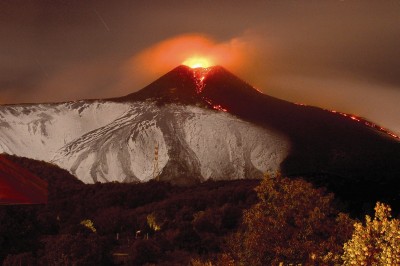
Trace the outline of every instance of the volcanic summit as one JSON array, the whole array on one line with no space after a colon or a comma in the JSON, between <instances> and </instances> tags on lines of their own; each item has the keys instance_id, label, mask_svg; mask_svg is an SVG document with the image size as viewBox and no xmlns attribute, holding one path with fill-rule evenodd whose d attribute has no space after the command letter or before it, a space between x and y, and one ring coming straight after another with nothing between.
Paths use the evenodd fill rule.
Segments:
<instances>
[{"instance_id":1,"label":"volcanic summit","mask_svg":"<svg viewBox=\"0 0 400 266\"><path fill-rule=\"evenodd\" d=\"M115 181L128 182L155 179L185 184L212 179L260 178L265 173L281 172L289 176L301 175L333 187L346 183L349 188L356 186L359 190L349 189L342 192L367 194L374 190L381 199L386 188L392 191L384 196L397 197L398 187L392 185L400 172L400 147L398 137L367 120L347 114L292 103L263 94L222 67L192 68L183 65L175 68L141 90L123 97L100 100L83 100L63 103L7 105L0 106L0 151L21 156L52 162L69 171L86 183ZM376 186L381 186L381 190L376 190Z\"/></svg>"}]
</instances>

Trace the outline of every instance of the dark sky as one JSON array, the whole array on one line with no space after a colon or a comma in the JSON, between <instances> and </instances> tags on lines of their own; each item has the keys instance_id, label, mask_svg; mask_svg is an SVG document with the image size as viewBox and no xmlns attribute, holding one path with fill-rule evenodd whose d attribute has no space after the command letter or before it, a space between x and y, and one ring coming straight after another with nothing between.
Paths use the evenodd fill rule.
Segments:
<instances>
[{"instance_id":1,"label":"dark sky","mask_svg":"<svg viewBox=\"0 0 400 266\"><path fill-rule=\"evenodd\" d=\"M124 95L140 89L182 61L182 50L198 49L200 54L208 53L220 55L216 63L221 64L262 91L273 96L288 100L356 114L367 118L400 134L400 1L233 1L165 1L39 0L0 0L0 103L38 102L61 101L88 98L100 98Z\"/></svg>"}]
</instances>

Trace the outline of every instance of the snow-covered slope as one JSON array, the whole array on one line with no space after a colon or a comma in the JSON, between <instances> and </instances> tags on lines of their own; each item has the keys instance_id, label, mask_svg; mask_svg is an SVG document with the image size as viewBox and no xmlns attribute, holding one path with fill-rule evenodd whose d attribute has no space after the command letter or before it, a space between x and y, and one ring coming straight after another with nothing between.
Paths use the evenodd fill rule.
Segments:
<instances>
[{"instance_id":1,"label":"snow-covered slope","mask_svg":"<svg viewBox=\"0 0 400 266\"><path fill-rule=\"evenodd\" d=\"M0 106L0 152L8 153L40 160L50 161L58 149L77 138L90 131L96 129L109 123L120 116L129 109L129 105L120 103L107 103L100 101L91 102L79 101L58 104L14 105Z\"/></svg>"},{"instance_id":2,"label":"snow-covered slope","mask_svg":"<svg viewBox=\"0 0 400 266\"><path fill-rule=\"evenodd\" d=\"M255 178L266 172L273 172L279 170L279 166L288 153L289 143L283 136L241 120L227 113L190 106L176 104L158 105L154 102L149 101L125 103L117 103L109 101L98 101L90 102L81 101L61 104L0 106L0 152L4 152L41 160L50 161L69 171L86 183L116 181L146 181L154 177L154 171L158 169L161 178L173 176L190 179L206 180L210 178L219 179ZM155 149L158 145L158 166L155 166Z\"/></svg>"}]
</instances>

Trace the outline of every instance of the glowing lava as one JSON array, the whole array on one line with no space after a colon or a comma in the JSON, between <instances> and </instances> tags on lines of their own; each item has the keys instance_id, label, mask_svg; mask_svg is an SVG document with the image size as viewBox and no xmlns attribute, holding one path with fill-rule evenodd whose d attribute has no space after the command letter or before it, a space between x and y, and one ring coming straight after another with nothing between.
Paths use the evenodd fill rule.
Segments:
<instances>
[{"instance_id":1,"label":"glowing lava","mask_svg":"<svg viewBox=\"0 0 400 266\"><path fill-rule=\"evenodd\" d=\"M352 120L363 124L369 127L379 131L388 135L396 139L399 139L400 141L400 136L397 135L387 129L368 121L361 117L351 114L341 112L334 110L324 109L322 110L328 111L335 114L345 117ZM308 106L305 104L299 103L295 103L296 105L303 106Z\"/></svg>"},{"instance_id":2,"label":"glowing lava","mask_svg":"<svg viewBox=\"0 0 400 266\"><path fill-rule=\"evenodd\" d=\"M207 68L212 66L213 64L212 60L210 58L197 56L193 56L185 60L182 64L190 67L194 69L199 68Z\"/></svg>"},{"instance_id":3,"label":"glowing lava","mask_svg":"<svg viewBox=\"0 0 400 266\"><path fill-rule=\"evenodd\" d=\"M348 118L357 122L363 123L365 125L372 128L384 133L394 138L399 139L400 139L400 137L396 135L387 129L379 126L360 117L353 115L340 112L333 110L329 110L333 113L335 113Z\"/></svg>"},{"instance_id":4,"label":"glowing lava","mask_svg":"<svg viewBox=\"0 0 400 266\"><path fill-rule=\"evenodd\" d=\"M204 81L208 73L211 69L212 68L194 68L193 71L193 75L196 85L196 91L199 95L201 93L205 85Z\"/></svg>"},{"instance_id":5,"label":"glowing lava","mask_svg":"<svg viewBox=\"0 0 400 266\"><path fill-rule=\"evenodd\" d=\"M206 57L196 56L192 56L194 57L187 58L182 64L187 66L193 69L193 74L196 84L196 90L198 94L201 93L204 87L204 80L206 76L211 69L211 67L213 64L211 59Z\"/></svg>"},{"instance_id":6,"label":"glowing lava","mask_svg":"<svg viewBox=\"0 0 400 266\"><path fill-rule=\"evenodd\" d=\"M221 106L222 105L213 104L213 102L202 95L201 95L206 84L205 85L206 78L209 72L212 70L211 61L205 58L193 57L184 61L183 64L192 68L193 78L195 82L196 88L196 93L215 110L220 111L227 112L227 109Z\"/></svg>"}]
</instances>

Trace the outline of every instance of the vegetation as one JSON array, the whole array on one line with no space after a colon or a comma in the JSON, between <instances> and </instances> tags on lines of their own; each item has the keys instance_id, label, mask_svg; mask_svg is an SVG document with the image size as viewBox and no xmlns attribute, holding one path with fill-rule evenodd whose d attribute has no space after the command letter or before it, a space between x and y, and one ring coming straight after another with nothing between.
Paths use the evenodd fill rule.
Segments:
<instances>
[{"instance_id":1,"label":"vegetation","mask_svg":"<svg viewBox=\"0 0 400 266\"><path fill-rule=\"evenodd\" d=\"M153 181L145 183L131 184L112 183L85 185L67 172L49 164L16 157L14 161L29 169L49 182L49 201L47 205L27 206L0 206L0 264L9 265L37 265L103 265L122 264L139 265L150 263L169 265L187 265L192 257L211 257L222 252L225 238L236 229L241 222L242 211L253 205L257 199L254 188L260 182L255 180L221 181L210 181L196 186L186 187L173 186L167 183Z\"/></svg>"},{"instance_id":2,"label":"vegetation","mask_svg":"<svg viewBox=\"0 0 400 266\"><path fill-rule=\"evenodd\" d=\"M361 265L361 262L388 264L390 258L393 265L398 264L399 254L399 221L390 217L390 207L378 203L374 220L368 217L365 226L352 220L348 215L339 211L333 196L324 189L315 187L301 178L267 177L263 180L210 181L194 186L185 187L173 186L167 183L153 181L135 184L108 183L84 184L65 171L47 163L9 156L13 160L49 182L49 201L47 205L25 206L0 206L0 262L4 265L166 265L219 265L223 266L244 265L277 265L281 264L330 265L340 263Z\"/></svg>"},{"instance_id":3,"label":"vegetation","mask_svg":"<svg viewBox=\"0 0 400 266\"><path fill-rule=\"evenodd\" d=\"M344 253L342 257L344 261L344 265L400 265L400 220L391 218L391 210L390 206L377 202L375 209L375 215L374 219L367 215L365 219L365 226L361 223L354 223L354 232L351 239L344 246Z\"/></svg>"},{"instance_id":4,"label":"vegetation","mask_svg":"<svg viewBox=\"0 0 400 266\"><path fill-rule=\"evenodd\" d=\"M87 220L80 221L82 222L80 224L84 226L94 233L98 232L97 231L94 226L92 221L87 219Z\"/></svg>"},{"instance_id":5,"label":"vegetation","mask_svg":"<svg viewBox=\"0 0 400 266\"><path fill-rule=\"evenodd\" d=\"M345 214L338 212L333 203L333 195L326 193L324 189L317 189L302 179L292 179L284 178L279 175L275 177L266 177L256 189L259 200L260 201L244 213L243 225L240 231L230 239L230 255L241 265L277 265L282 262L289 264L297 264L301 263L312 264L327 264L340 263L343 243L351 237L353 221Z\"/></svg>"}]
</instances>

